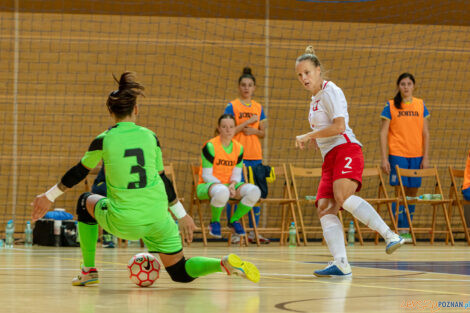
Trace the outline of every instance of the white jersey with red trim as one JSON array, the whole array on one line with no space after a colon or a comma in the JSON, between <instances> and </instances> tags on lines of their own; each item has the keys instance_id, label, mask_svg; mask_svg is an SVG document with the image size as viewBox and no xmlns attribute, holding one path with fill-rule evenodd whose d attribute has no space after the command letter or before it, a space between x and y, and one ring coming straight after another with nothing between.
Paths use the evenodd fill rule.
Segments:
<instances>
[{"instance_id":1,"label":"white jersey with red trim","mask_svg":"<svg viewBox=\"0 0 470 313\"><path fill-rule=\"evenodd\" d=\"M350 142L362 145L356 138L352 130L348 125L349 119L349 115L347 109L347 103L342 90L331 81L323 81L321 90L314 96L312 96L312 100L310 104L309 121L311 127L313 131L318 131L327 127L333 124L333 120L339 117L343 117L345 120L345 130L342 134L323 138L317 138L316 140L322 154L323 159L330 150L339 145Z\"/></svg>"}]
</instances>

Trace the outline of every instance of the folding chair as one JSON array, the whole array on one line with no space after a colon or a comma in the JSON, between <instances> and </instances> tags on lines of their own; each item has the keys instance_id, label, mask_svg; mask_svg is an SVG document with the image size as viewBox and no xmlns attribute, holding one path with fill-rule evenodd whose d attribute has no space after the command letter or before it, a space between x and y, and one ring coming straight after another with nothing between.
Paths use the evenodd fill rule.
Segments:
<instances>
[{"instance_id":1,"label":"folding chair","mask_svg":"<svg viewBox=\"0 0 470 313\"><path fill-rule=\"evenodd\" d=\"M450 238L451 244L454 245L454 239L446 206L452 201L444 199L443 193L439 177L438 172L436 167L424 169L401 169L397 164L396 169L398 178L401 197L400 204L403 203L405 208L406 215L409 223L409 230L411 234L413 244L416 245L416 239L415 232L431 232L430 244L434 244L434 237L435 233L447 233ZM407 177L434 177L436 182L434 190L434 194L440 194L441 199L435 199L427 200L415 199L411 200L407 199L403 183L402 176ZM408 206L410 204L420 205L425 204L433 206L432 223L431 227L425 228L415 228L412 223ZM444 214L447 231L436 231L436 222L437 206L441 206Z\"/></svg>"},{"instance_id":2,"label":"folding chair","mask_svg":"<svg viewBox=\"0 0 470 313\"><path fill-rule=\"evenodd\" d=\"M301 197L299 193L299 186L297 180L300 178L321 178L321 168L304 168L292 166L292 164L289 164L289 168L290 170L295 199L296 199L297 213L299 216L300 224L304 245L307 245L307 233L319 233L323 235L323 231L321 225L317 226L305 226L304 221L304 215L302 211L302 205L308 205L315 206L315 200ZM355 227L357 231L358 238L361 245L363 245L363 240L361 230L358 222L356 218L352 216ZM345 238L346 243L346 230L344 227L344 223L342 213L340 209L338 216L343 226L343 231ZM312 188L313 190L313 183Z\"/></svg>"},{"instance_id":3,"label":"folding chair","mask_svg":"<svg viewBox=\"0 0 470 313\"><path fill-rule=\"evenodd\" d=\"M365 181L364 178L373 178L378 179L378 189L377 198L364 198L364 200L373 205L378 213L382 205L386 205L391 222L394 230L398 233L397 224L396 219L393 214L391 204L395 202L398 208L399 199L398 197L390 198L388 195L382 173L379 167L374 167L370 168L364 168L362 176L363 178L363 185ZM378 244L379 238L379 234L375 231L368 229L362 231L363 232L375 232L375 244ZM358 228L359 233L360 235L361 231Z\"/></svg>"},{"instance_id":4,"label":"folding chair","mask_svg":"<svg viewBox=\"0 0 470 313\"><path fill-rule=\"evenodd\" d=\"M449 190L449 199L451 200L449 208L449 216L452 223L452 218L453 214L452 213L454 205L458 208L463 228L454 229L454 231L462 231L465 233L465 237L467 241L468 245L470 245L470 236L468 226L465 219L464 211L463 206L466 205L470 205L470 201L463 199L462 194L460 188L461 184L457 184L456 178L464 178L464 170L455 169L451 166L449 166L449 171L451 179L451 184ZM448 236L446 236L446 244L448 241Z\"/></svg>"},{"instance_id":5,"label":"folding chair","mask_svg":"<svg viewBox=\"0 0 470 313\"><path fill-rule=\"evenodd\" d=\"M164 171L166 176L172 181L176 196L180 202L184 202L184 198L179 197L179 195L176 182L176 174L174 168L173 163L169 163L171 164L164 165Z\"/></svg>"},{"instance_id":6,"label":"folding chair","mask_svg":"<svg viewBox=\"0 0 470 313\"><path fill-rule=\"evenodd\" d=\"M286 217L287 213L287 209L289 209L291 219L297 227L297 220L294 205L296 201L290 189L290 182L285 164L281 165L276 167L272 167L276 176L277 186L270 185L268 195L273 193L273 192L282 190L280 197L275 197L269 196L265 199L261 199L255 206L260 206L264 204L267 206L279 205L281 219L279 227L254 227L255 239L257 244L259 245L259 240L258 233L280 233L280 245L286 244L289 230L288 221ZM243 170L245 181L248 181L248 176L247 169L245 166ZM299 233L297 230L297 244L300 245ZM254 214L251 219L254 220Z\"/></svg>"},{"instance_id":7,"label":"folding chair","mask_svg":"<svg viewBox=\"0 0 470 313\"><path fill-rule=\"evenodd\" d=\"M204 246L207 246L207 229L204 222L202 211L202 206L210 204L210 200L202 200L197 197L197 186L199 182L199 177L200 165L190 164L193 181L192 184L191 193L190 212L192 216L196 206L200 226L196 229L201 231L203 239ZM232 231L227 227L221 229L223 233L228 233L228 244L230 247L231 243ZM233 215L234 205L239 204L239 200L234 200L230 199L228 203L232 206L232 213ZM239 241L241 246L244 242L248 246L248 237L246 233L241 237L244 239ZM246 230L244 217L242 217L241 222L244 229Z\"/></svg>"}]
</instances>

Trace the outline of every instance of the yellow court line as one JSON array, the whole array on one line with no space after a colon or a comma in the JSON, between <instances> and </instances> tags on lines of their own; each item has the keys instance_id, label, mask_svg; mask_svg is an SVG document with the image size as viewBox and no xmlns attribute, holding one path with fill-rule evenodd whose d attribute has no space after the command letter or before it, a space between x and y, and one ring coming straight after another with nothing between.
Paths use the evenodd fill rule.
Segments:
<instances>
[{"instance_id":1,"label":"yellow court line","mask_svg":"<svg viewBox=\"0 0 470 313\"><path fill-rule=\"evenodd\" d=\"M428 293L434 294L453 295L466 296L470 296L470 294L451 292L447 292L430 290L422 289L401 288L382 286L372 285L368 285L352 283L343 283L328 281L315 280L295 279L291 279L283 278L268 276L262 276L262 278L269 278L267 279L294 281L314 283L332 284L337 285L344 285L358 287L380 289L392 290L401 291L408 291Z\"/></svg>"},{"instance_id":2,"label":"yellow court line","mask_svg":"<svg viewBox=\"0 0 470 313\"><path fill-rule=\"evenodd\" d=\"M291 262L302 264L309 264L302 261L292 260L283 260L275 259L261 258L251 257L250 255L249 259L253 260L266 261L279 263L293 263Z\"/></svg>"}]
</instances>

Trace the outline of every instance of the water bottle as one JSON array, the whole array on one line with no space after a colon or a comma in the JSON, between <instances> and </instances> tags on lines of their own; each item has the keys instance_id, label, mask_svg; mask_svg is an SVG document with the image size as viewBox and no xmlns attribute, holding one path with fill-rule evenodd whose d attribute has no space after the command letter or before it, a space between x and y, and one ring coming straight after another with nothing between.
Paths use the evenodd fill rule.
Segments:
<instances>
[{"instance_id":1,"label":"water bottle","mask_svg":"<svg viewBox=\"0 0 470 313\"><path fill-rule=\"evenodd\" d=\"M348 232L348 244L349 246L353 246L355 241L355 229L353 221L350 221Z\"/></svg>"},{"instance_id":2,"label":"water bottle","mask_svg":"<svg viewBox=\"0 0 470 313\"><path fill-rule=\"evenodd\" d=\"M6 229L5 234L6 232L5 247L8 248L13 248L14 240L14 224L13 220L9 220L6 226Z\"/></svg>"},{"instance_id":3,"label":"water bottle","mask_svg":"<svg viewBox=\"0 0 470 313\"><path fill-rule=\"evenodd\" d=\"M79 222L75 221L76 237L76 243L80 243L80 239L79 232L78 223Z\"/></svg>"},{"instance_id":4,"label":"water bottle","mask_svg":"<svg viewBox=\"0 0 470 313\"><path fill-rule=\"evenodd\" d=\"M60 247L60 238L61 232L62 220L54 220L53 228L54 240L54 245L58 247L59 245Z\"/></svg>"},{"instance_id":5,"label":"water bottle","mask_svg":"<svg viewBox=\"0 0 470 313\"><path fill-rule=\"evenodd\" d=\"M295 224L296 223L292 222L289 228L289 246L295 246L297 245L296 240L296 229Z\"/></svg>"},{"instance_id":6,"label":"water bottle","mask_svg":"<svg viewBox=\"0 0 470 313\"><path fill-rule=\"evenodd\" d=\"M33 243L33 234L30 221L27 221L25 231L25 247L31 247Z\"/></svg>"}]
</instances>

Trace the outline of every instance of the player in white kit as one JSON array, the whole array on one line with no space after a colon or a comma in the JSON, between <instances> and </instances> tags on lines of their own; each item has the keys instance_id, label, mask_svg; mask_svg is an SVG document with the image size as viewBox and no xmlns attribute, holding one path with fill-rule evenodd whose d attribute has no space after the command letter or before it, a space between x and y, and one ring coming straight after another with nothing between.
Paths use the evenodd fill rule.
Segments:
<instances>
[{"instance_id":1,"label":"player in white kit","mask_svg":"<svg viewBox=\"0 0 470 313\"><path fill-rule=\"evenodd\" d=\"M364 163L361 145L348 125L349 118L346 99L341 89L332 82L324 80L322 66L310 45L302 56L297 57L295 70L300 82L312 95L309 114L309 122L313 131L296 137L296 147L304 149L311 143L317 144L323 156L322 175L316 198L316 204L325 240L334 259L325 269L313 272L315 276L349 276L353 273L348 262L345 247L343 226L337 215L340 208L344 208L363 223L372 229L380 233L386 242L386 253L391 254L404 243L404 239L392 232L372 206L362 198L353 194L361 188Z\"/></svg>"}]
</instances>

